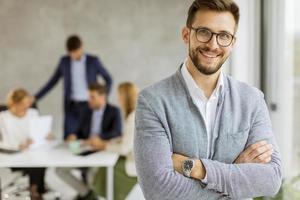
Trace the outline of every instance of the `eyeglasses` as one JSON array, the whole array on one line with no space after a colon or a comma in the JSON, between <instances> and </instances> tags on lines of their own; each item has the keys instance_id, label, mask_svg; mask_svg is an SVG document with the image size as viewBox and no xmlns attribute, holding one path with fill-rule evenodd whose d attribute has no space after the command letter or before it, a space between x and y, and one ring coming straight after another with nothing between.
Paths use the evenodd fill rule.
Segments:
<instances>
[{"instance_id":1,"label":"eyeglasses","mask_svg":"<svg viewBox=\"0 0 300 200\"><path fill-rule=\"evenodd\" d=\"M213 35L216 35L216 39L219 46L224 47L228 47L232 42L235 37L235 36L231 34L226 32L222 32L218 33L213 32L206 28L198 28L190 27L190 29L195 30L196 34L196 37L198 41L203 43L207 43L212 40Z\"/></svg>"}]
</instances>

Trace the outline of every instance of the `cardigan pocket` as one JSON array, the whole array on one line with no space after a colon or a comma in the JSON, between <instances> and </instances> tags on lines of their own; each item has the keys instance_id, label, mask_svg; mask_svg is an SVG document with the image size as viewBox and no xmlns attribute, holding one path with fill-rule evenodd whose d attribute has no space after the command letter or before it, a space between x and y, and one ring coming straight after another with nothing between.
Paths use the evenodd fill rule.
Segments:
<instances>
[{"instance_id":1,"label":"cardigan pocket","mask_svg":"<svg viewBox=\"0 0 300 200\"><path fill-rule=\"evenodd\" d=\"M227 143L226 154L227 160L231 163L238 157L241 152L243 152L247 143L248 138L250 129L250 127L242 129L241 130L233 133L228 133L227 136Z\"/></svg>"}]
</instances>

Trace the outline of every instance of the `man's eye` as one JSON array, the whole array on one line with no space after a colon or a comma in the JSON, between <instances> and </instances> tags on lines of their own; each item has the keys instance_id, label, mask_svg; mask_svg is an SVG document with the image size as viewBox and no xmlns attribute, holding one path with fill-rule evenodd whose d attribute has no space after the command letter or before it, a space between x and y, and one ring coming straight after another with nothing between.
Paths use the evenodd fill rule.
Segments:
<instances>
[{"instance_id":1,"label":"man's eye","mask_svg":"<svg viewBox=\"0 0 300 200\"><path fill-rule=\"evenodd\" d=\"M203 29L201 30L202 29L198 30L198 34L202 36L209 36L211 33L207 30Z\"/></svg>"},{"instance_id":2,"label":"man's eye","mask_svg":"<svg viewBox=\"0 0 300 200\"><path fill-rule=\"evenodd\" d=\"M232 36L230 34L224 33L220 33L219 35L219 39L224 40L230 40Z\"/></svg>"}]
</instances>

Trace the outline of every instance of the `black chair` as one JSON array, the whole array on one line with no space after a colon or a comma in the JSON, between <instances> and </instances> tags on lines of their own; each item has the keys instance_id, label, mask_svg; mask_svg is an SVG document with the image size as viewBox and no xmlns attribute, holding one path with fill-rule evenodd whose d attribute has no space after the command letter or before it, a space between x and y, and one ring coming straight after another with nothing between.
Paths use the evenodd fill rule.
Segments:
<instances>
[{"instance_id":1,"label":"black chair","mask_svg":"<svg viewBox=\"0 0 300 200\"><path fill-rule=\"evenodd\" d=\"M2 104L1 106L0 104L0 112L7 110L7 106Z\"/></svg>"}]
</instances>

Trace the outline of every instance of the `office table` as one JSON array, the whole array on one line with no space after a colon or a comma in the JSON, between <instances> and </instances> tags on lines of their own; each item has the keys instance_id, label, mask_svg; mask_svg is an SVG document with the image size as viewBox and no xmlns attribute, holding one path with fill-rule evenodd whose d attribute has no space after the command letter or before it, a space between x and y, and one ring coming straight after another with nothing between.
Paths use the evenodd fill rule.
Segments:
<instances>
[{"instance_id":1,"label":"office table","mask_svg":"<svg viewBox=\"0 0 300 200\"><path fill-rule=\"evenodd\" d=\"M106 178L106 183L107 185L106 190L107 196L107 200L113 200L113 170L116 163L118 159L118 154L113 153L104 151L95 153L85 156L75 155L71 153L66 145L62 143L58 142L51 142L42 148L38 149L31 150L27 150L22 152L11 154L6 154L0 153L0 167L24 167L22 168L31 167L70 167L74 168L81 167L107 167Z\"/></svg>"}]
</instances>

